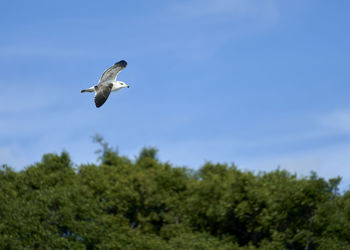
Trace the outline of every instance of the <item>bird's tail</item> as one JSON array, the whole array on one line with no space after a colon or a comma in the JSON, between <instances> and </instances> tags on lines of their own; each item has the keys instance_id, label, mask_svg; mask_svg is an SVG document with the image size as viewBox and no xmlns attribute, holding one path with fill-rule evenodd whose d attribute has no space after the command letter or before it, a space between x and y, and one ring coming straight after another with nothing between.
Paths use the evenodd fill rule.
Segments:
<instances>
[{"instance_id":1,"label":"bird's tail","mask_svg":"<svg viewBox=\"0 0 350 250\"><path fill-rule=\"evenodd\" d=\"M90 89L83 89L82 91L81 89L81 93L88 92L94 92L94 90Z\"/></svg>"}]
</instances>

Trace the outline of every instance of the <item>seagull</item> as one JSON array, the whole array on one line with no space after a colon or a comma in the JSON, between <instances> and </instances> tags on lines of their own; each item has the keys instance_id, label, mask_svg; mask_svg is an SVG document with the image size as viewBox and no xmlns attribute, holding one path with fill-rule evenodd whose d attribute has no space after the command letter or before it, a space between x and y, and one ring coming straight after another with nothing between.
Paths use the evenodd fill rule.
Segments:
<instances>
[{"instance_id":1,"label":"seagull","mask_svg":"<svg viewBox=\"0 0 350 250\"><path fill-rule=\"evenodd\" d=\"M125 60L121 60L109 68L105 70L100 79L97 85L90 87L91 88L81 90L81 93L88 92L95 92L95 103L97 108L101 107L106 101L111 92L117 91L121 89L126 87L128 88L130 87L126 83L121 81L117 81L116 79L120 71L124 69L127 65L127 63Z\"/></svg>"}]
</instances>

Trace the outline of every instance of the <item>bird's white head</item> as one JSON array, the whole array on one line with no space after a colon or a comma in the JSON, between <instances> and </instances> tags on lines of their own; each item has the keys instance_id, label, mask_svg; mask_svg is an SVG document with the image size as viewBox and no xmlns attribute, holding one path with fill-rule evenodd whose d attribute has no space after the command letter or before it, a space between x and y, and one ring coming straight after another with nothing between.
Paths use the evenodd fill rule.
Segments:
<instances>
[{"instance_id":1,"label":"bird's white head","mask_svg":"<svg viewBox=\"0 0 350 250\"><path fill-rule=\"evenodd\" d=\"M124 87L128 88L131 87L124 82L122 81L116 81L116 82L118 86L118 88L126 88Z\"/></svg>"}]
</instances>

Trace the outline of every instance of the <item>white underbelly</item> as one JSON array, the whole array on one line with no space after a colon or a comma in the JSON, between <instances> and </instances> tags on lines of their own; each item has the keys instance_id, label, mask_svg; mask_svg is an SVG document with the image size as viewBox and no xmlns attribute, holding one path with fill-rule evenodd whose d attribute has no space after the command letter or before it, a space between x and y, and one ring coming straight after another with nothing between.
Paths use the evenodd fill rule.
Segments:
<instances>
[{"instance_id":1,"label":"white underbelly","mask_svg":"<svg viewBox=\"0 0 350 250\"><path fill-rule=\"evenodd\" d=\"M112 90L110 91L114 92L119 90L121 89L113 85Z\"/></svg>"}]
</instances>

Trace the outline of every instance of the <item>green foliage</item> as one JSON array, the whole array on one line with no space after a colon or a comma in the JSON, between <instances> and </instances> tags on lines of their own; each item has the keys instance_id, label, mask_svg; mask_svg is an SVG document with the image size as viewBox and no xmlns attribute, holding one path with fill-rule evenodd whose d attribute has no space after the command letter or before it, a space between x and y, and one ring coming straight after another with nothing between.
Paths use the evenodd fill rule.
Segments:
<instances>
[{"instance_id":1,"label":"green foliage","mask_svg":"<svg viewBox=\"0 0 350 250\"><path fill-rule=\"evenodd\" d=\"M41 161L18 173L5 166L0 169L0 249L192 249L350 249L350 192L341 195L338 190L340 177L327 181L313 173L309 177L301 178L279 169L272 172L255 174L251 172L238 170L234 165L207 163L197 171L193 172L185 168L179 168L158 161L156 148L144 148L134 161L119 155L118 151L108 146L102 137L96 136L95 141L101 145L99 165L82 165L75 168L67 153L44 155Z\"/></svg>"}]
</instances>

